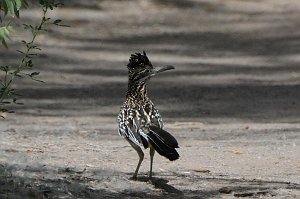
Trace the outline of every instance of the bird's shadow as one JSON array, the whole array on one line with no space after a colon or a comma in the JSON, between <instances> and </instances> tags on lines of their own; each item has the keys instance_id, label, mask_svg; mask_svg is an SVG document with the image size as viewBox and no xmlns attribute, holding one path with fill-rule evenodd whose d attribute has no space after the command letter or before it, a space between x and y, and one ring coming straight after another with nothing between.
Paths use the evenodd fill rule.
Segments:
<instances>
[{"instance_id":1,"label":"bird's shadow","mask_svg":"<svg viewBox=\"0 0 300 199\"><path fill-rule=\"evenodd\" d=\"M0 164L0 198L91 198L120 198L147 198L156 199L191 198L216 198L225 197L238 198L243 197L252 198L280 196L286 193L297 193L300 189L300 184L282 181L274 181L238 178L233 178L229 176L219 175L210 175L206 174L200 175L192 174L168 173L159 173L159 177L154 177L149 182L149 177L145 174L140 174L136 180L137 184L127 182L132 174L106 169L85 169L43 166L23 165ZM179 190L172 186L173 182L181 189ZM154 191L152 188L159 189ZM140 186L141 184L148 186Z\"/></svg>"},{"instance_id":2,"label":"bird's shadow","mask_svg":"<svg viewBox=\"0 0 300 199\"><path fill-rule=\"evenodd\" d=\"M175 187L168 184L169 181L165 179L156 177L149 178L149 177L145 175L146 176L139 176L135 179L132 178L128 178L133 181L144 182L151 184L157 189L160 189L168 193L172 193L181 195L183 192L175 188Z\"/></svg>"}]
</instances>

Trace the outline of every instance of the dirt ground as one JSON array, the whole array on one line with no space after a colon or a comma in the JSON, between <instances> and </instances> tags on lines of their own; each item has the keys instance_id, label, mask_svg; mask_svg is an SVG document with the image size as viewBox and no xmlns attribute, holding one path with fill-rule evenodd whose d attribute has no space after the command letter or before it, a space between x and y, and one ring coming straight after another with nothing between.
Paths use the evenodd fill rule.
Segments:
<instances>
[{"instance_id":1,"label":"dirt ground","mask_svg":"<svg viewBox=\"0 0 300 199\"><path fill-rule=\"evenodd\" d=\"M53 12L51 16L62 19L72 28L53 28L46 34L39 36L38 41L44 51L35 61L37 70L41 72L41 77L45 84L20 79L16 87L22 95L22 101L26 105L12 107L17 113L7 115L5 120L0 120L0 198L177 198L300 198L300 20L300 0L185 0L149 0L79 1L65 1L66 6ZM130 180L138 161L138 155L117 132L116 118L127 88L127 73L126 66L130 53L146 51L153 64L172 64L177 68L154 79L149 84L149 94L163 117L166 128L179 140L181 158L173 163L158 155L154 157L154 179L152 183L148 182L149 161L148 150L141 168L138 181ZM10 50L1 49L0 65L17 63L19 40L23 35L18 31L9 43ZM38 8L21 12L22 20L35 22L41 16Z\"/></svg>"}]
</instances>

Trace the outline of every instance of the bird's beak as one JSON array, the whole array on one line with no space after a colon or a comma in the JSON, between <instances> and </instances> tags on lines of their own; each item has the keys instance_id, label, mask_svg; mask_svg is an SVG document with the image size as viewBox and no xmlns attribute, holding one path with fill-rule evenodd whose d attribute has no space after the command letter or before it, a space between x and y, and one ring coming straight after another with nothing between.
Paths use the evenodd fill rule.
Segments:
<instances>
[{"instance_id":1,"label":"bird's beak","mask_svg":"<svg viewBox=\"0 0 300 199\"><path fill-rule=\"evenodd\" d=\"M175 67L170 65L166 65L164 66L159 66L154 68L154 73L156 73L156 74L161 72L173 69L175 69Z\"/></svg>"},{"instance_id":2,"label":"bird's beak","mask_svg":"<svg viewBox=\"0 0 300 199\"><path fill-rule=\"evenodd\" d=\"M139 79L139 81L142 81L140 82L144 81L149 78L157 75L157 74L162 72L165 71L173 69L175 69L175 67L174 66L166 65L164 66L162 66L154 67L150 74L148 74L145 76Z\"/></svg>"}]
</instances>

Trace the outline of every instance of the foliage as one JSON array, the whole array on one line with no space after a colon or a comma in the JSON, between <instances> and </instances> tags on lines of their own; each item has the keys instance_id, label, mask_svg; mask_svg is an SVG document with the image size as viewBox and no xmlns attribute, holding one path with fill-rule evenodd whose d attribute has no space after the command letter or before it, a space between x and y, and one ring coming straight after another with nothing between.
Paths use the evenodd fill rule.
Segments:
<instances>
[{"instance_id":1,"label":"foliage","mask_svg":"<svg viewBox=\"0 0 300 199\"><path fill-rule=\"evenodd\" d=\"M26 1L24 0L3 0L0 5L0 9L3 13L3 16L0 15L0 20L2 24L2 19L5 18L6 15L8 15L13 18L17 17L18 19L19 17L19 10L20 10L22 6L26 6L28 5ZM5 47L7 47L7 45L5 39L7 39L10 33L14 31L13 27L9 24L11 24L11 19L8 24L2 27L0 27L0 40Z\"/></svg>"},{"instance_id":2,"label":"foliage","mask_svg":"<svg viewBox=\"0 0 300 199\"><path fill-rule=\"evenodd\" d=\"M47 16L48 11L58 7L62 5L61 3L54 3L47 0L39 0L39 4L42 10L42 17L38 25L23 24L25 30L30 31L31 35L31 39L28 41L22 40L21 42L24 44L25 50L16 50L22 55L19 63L15 66L8 65L4 65L0 67L0 71L3 75L0 80L1 87L0 92L0 113L7 112L13 112L5 108L5 105L13 103L16 104L23 104L16 101L19 95L12 87L17 78L28 77L34 81L43 82L43 81L37 79L37 76L41 73L32 70L34 66L33 59L41 49L36 43L36 38L38 34L42 32L47 31L46 27L51 24L63 26L60 19L53 20ZM0 5L0 11L3 15L0 14L0 19L1 23L3 22L5 17L9 17L8 23L4 26L0 28L0 40L5 47L7 47L6 39L9 38L10 33L14 32L13 26L11 25L16 18L19 18L19 12L22 7L29 6L25 0L4 0Z\"/></svg>"}]
</instances>

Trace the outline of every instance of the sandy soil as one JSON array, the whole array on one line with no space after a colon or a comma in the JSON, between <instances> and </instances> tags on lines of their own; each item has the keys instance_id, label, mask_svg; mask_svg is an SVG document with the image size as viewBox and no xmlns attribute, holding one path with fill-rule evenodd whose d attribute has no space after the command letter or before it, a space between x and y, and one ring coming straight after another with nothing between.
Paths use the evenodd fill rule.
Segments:
<instances>
[{"instance_id":1,"label":"sandy soil","mask_svg":"<svg viewBox=\"0 0 300 199\"><path fill-rule=\"evenodd\" d=\"M66 2L65 8L54 11L51 16L63 19L72 28L53 28L46 34L39 36L38 41L44 50L35 62L45 85L21 79L16 87L22 94L23 106L12 107L17 113L8 115L0 124L0 198L229 198L300 198L300 67L300 2L296 0L259 0L253 1L223 0L160 0L90 1L90 4L74 0ZM181 158L173 163L157 155L154 160L155 177L152 184L148 182L149 159L147 155L142 165L138 181L129 180L137 164L138 156L117 133L116 116L123 101L127 85L126 66L130 53L144 50L147 52L153 64L173 64L177 69L154 79L149 86L151 98L160 110L168 130L179 140ZM16 63L18 41L22 34L16 33L11 42L9 51L1 49L0 64ZM22 12L22 19L34 22L41 15L36 8Z\"/></svg>"}]
</instances>

